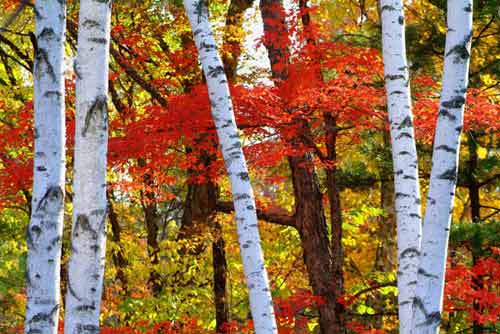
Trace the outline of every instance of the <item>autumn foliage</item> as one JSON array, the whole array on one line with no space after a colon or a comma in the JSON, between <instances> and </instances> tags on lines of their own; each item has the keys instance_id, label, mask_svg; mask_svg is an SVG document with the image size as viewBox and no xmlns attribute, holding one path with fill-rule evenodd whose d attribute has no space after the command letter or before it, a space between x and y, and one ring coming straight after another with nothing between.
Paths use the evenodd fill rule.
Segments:
<instances>
[{"instance_id":1,"label":"autumn foliage","mask_svg":"<svg viewBox=\"0 0 500 334\"><path fill-rule=\"evenodd\" d=\"M160 1L131 4L116 1L117 14L112 30L110 85L108 184L121 235L118 241L111 239L116 231L110 228L106 278L106 291L102 308L103 334L193 334L214 333L211 246L221 235L225 242L232 319L224 325L224 333L253 333L244 291L234 223L230 214L216 213L212 217L222 228L216 233L213 225L200 227L200 233L184 240L178 237L185 202L192 185L217 184L217 199L228 200L229 191L212 118L207 88L198 65L196 50L181 7L173 5L161 12ZM258 209L291 218L295 201L287 159L308 154L313 164L301 166L317 173L324 202L328 202L325 187L326 172L336 166L340 175L345 253L345 294L337 300L346 309L348 328L353 333L391 334L397 325L395 259L389 260L381 255L395 240L392 214L383 197L392 181L382 60L378 45L367 40L379 38L377 26L369 21L351 23L340 32L332 30L331 23L339 17L324 3L318 8L287 13L290 18L287 34L271 34L252 41L251 48L263 48L267 37L285 45L292 43L289 63L279 63L277 70L287 72L287 79L270 84L268 69L230 78L230 88L245 155L249 163ZM5 246L16 250L16 258L0 264L0 304L13 322L19 324L24 305L22 284L3 289L3 272L14 273L22 282L24 247L23 234L30 210L33 163L33 109L32 94L24 92L28 74L17 70L17 87L0 86L0 210L3 216L0 225L16 242ZM318 322L318 305L325 303L322 297L312 295L303 259L299 233L293 227L262 222L261 228L280 334L312 333ZM494 327L500 318L500 245L489 245L484 256L472 259L470 249L450 244L461 256L450 256L446 278L444 319L462 331L471 323ZM479 147L479 167L470 173L478 182L491 181L480 192L482 217L489 217L479 224L489 224L495 220L498 204L498 136L500 132L500 107L497 92L476 85L468 90L465 114L463 145L471 135ZM425 163L429 160L438 109L440 82L432 70L418 68L412 74L411 85L418 147ZM67 183L71 185L74 123L74 72L68 67L66 82L67 92ZM239 27L228 31L216 26L216 32L234 44L225 42L219 47L226 55L245 51L238 39L246 33ZM452 219L469 223L471 216L467 183L463 180ZM327 143L330 129L324 120L333 115L339 128L337 160L328 158ZM152 249L145 224L146 209L155 209L157 250ZM164 291L159 296L153 294L148 279L151 271L159 272ZM76 22L76 12L73 8L68 15L68 43L75 43L76 36L71 24ZM215 1L211 4L214 17L223 17L227 5ZM7 36L31 53L27 36ZM464 149L460 158L460 166L469 166L470 154ZM414 22L421 5L416 0L409 22ZM20 1L7 1L1 6L11 12ZM314 19L305 29L300 16L310 14ZM112 261L119 252L126 260L123 267ZM422 184L426 192L428 167L422 168ZM340 1L335 11L352 7L345 1ZM71 189L68 185L67 209L71 210ZM157 251L159 263L152 264L150 255ZM64 263L71 245L63 245ZM120 268L128 282L117 279ZM374 10L366 14L371 18L379 14ZM0 72L0 80L8 81L4 72ZM12 333L20 333L23 329L12 327ZM7 251L0 249L0 260ZM354 37L365 34L361 42Z\"/></svg>"}]
</instances>

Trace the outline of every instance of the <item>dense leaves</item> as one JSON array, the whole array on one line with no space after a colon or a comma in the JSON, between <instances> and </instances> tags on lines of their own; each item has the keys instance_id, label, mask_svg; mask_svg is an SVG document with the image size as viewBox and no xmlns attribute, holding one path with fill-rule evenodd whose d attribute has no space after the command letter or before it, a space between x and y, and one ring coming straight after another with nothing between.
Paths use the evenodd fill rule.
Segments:
<instances>
[{"instance_id":1,"label":"dense leaves","mask_svg":"<svg viewBox=\"0 0 500 334\"><path fill-rule=\"evenodd\" d=\"M372 1L322 1L317 9L289 10L289 33L266 36L284 45L293 44L290 64L277 64L288 71L287 80L271 85L267 66L243 76L246 59L256 58L262 64L265 39L252 33L260 23L255 23L251 8L244 18L253 22L245 31L241 26L223 27L230 2L210 1L211 18L225 57L240 59L239 70L229 82L262 221L261 231L280 333L312 333L317 331L318 308L325 300L311 294L298 231L289 225L296 200L287 163L288 158L311 154L313 164L302 166L317 171L324 202L328 203L326 173L335 166L341 191L346 293L338 301L346 307L349 331L359 333L392 333L397 327L395 253L390 253L395 241L393 208L385 199L392 198L390 161L376 3ZM218 148L205 81L198 66L197 55L181 4L174 1L115 2L112 34L110 88L109 196L110 222L104 297L102 311L103 334L213 333L216 325L214 315L212 246L221 236L225 242L229 320L224 326L227 333L252 333L232 213L210 212L209 223L199 224L187 238L183 236L183 215L194 184L202 188L209 181L217 185L216 197L220 201L229 200L229 187ZM500 296L500 261L498 233L499 142L500 114L498 87L498 21L492 1L485 1L476 21L471 81L467 99L460 170L446 288L444 327L452 334L480 324L491 332L498 331ZM30 65L33 47L28 34L32 29L32 13L28 8L0 39L0 239L0 331L20 330L24 309L23 281L26 252L24 234L31 202L33 131ZM440 84L437 74L442 62L444 2L415 1L408 5L408 39L412 69L412 86L422 182L426 191ZM68 186L72 178L74 84L75 74L69 65L67 73ZM68 65L75 53L77 1L68 1ZM328 157L327 144L329 127L324 115L333 116L337 122L337 160ZM63 264L68 260L72 190L68 187ZM481 221L473 221L470 187L479 189ZM0 12L1 21L14 10L19 1L5 1ZM305 27L301 18L310 14L311 24ZM159 294L153 290L154 281L162 287ZM476 145L470 152L469 139ZM67 287L63 276L63 293ZM302 121L309 125L305 132Z\"/></svg>"}]
</instances>

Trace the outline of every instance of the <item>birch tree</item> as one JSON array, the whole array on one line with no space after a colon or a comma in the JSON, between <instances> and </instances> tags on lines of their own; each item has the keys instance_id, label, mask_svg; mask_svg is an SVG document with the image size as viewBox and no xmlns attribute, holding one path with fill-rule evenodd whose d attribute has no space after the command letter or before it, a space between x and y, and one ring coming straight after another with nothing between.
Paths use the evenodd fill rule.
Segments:
<instances>
[{"instance_id":1,"label":"birch tree","mask_svg":"<svg viewBox=\"0 0 500 334\"><path fill-rule=\"evenodd\" d=\"M448 0L447 7L447 28L441 97L434 142L431 175L424 219L422 243L416 293L413 305L414 312L413 319L414 334L431 334L438 333L441 320L446 262L450 224L456 185L461 131L462 131L465 99L468 82L468 76L472 31L472 0Z\"/></svg>"},{"instance_id":2,"label":"birch tree","mask_svg":"<svg viewBox=\"0 0 500 334\"><path fill-rule=\"evenodd\" d=\"M64 53L66 15L65 2L49 0L37 0L35 4L35 33L36 43L34 69L34 168L31 218L27 233L28 254L27 259L27 302L25 324L25 333L56 334L57 330L60 301L60 273L61 239L63 227L65 184L65 146Z\"/></svg>"},{"instance_id":3,"label":"birch tree","mask_svg":"<svg viewBox=\"0 0 500 334\"><path fill-rule=\"evenodd\" d=\"M236 217L238 236L245 275L249 292L250 306L256 333L261 334L277 333L277 329L267 274L264 264L263 254L261 249L255 201L236 123L228 84L223 65L217 50L217 46L210 25L207 5L204 0L184 0L184 5L191 25L196 46L198 50L201 63L207 82L212 114L225 164L230 180Z\"/></svg>"},{"instance_id":4,"label":"birch tree","mask_svg":"<svg viewBox=\"0 0 500 334\"><path fill-rule=\"evenodd\" d=\"M110 40L111 0L81 0L80 5L77 56L75 64L76 82L76 125L75 134L73 222L72 230L71 253L68 270L68 292L66 296L65 325L65 334L85 333L99 333L99 316L103 282L105 254L105 225L107 208L106 195L106 165L108 130L107 105L109 47Z\"/></svg>"},{"instance_id":5,"label":"birch tree","mask_svg":"<svg viewBox=\"0 0 500 334\"><path fill-rule=\"evenodd\" d=\"M398 250L398 296L400 328L400 334L407 334L411 333L412 304L415 291L421 236L421 203L419 186L417 153L413 125L413 120L409 82L409 72L406 58L404 12L403 0L380 0L384 70L387 100L387 106L390 126L395 188L395 206L397 226Z\"/></svg>"}]
</instances>

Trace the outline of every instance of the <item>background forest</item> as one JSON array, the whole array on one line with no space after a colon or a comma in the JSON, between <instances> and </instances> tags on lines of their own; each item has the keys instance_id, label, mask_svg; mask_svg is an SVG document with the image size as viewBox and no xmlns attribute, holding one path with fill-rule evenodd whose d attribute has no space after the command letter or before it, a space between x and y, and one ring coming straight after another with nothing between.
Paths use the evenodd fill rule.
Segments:
<instances>
[{"instance_id":1,"label":"background forest","mask_svg":"<svg viewBox=\"0 0 500 334\"><path fill-rule=\"evenodd\" d=\"M342 333L398 333L396 225L393 200L395 196L381 47L380 5L374 0L277 1L273 0L209 0L210 18L224 63L256 198L260 232L280 333L319 333L321 320ZM219 333L251 333L252 327L229 186L213 125L205 79L200 68L191 29L180 1L151 0L135 1L116 0L113 4L110 54L107 248L103 298L101 312L102 334ZM442 333L500 333L500 3L496 0L475 1L470 74L448 256ZM26 229L31 215L33 160L33 83L34 17L32 7L28 7L0 35L0 276L0 333L22 333L25 308ZM414 0L405 5L408 56L423 199L428 188L435 121L437 116L446 30L446 0ZM66 72L67 179L61 277L62 295L66 294L71 229L75 91L74 61L78 26L78 1L67 1ZM0 6L0 22L5 22L20 2L4 0ZM266 22L278 21L280 29L266 29Z\"/></svg>"}]
</instances>

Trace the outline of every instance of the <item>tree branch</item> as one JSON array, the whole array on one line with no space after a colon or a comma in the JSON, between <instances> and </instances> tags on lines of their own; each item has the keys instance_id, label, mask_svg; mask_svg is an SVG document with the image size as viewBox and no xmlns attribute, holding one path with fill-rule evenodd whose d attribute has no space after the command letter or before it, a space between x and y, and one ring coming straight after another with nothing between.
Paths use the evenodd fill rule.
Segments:
<instances>
[{"instance_id":1,"label":"tree branch","mask_svg":"<svg viewBox=\"0 0 500 334\"><path fill-rule=\"evenodd\" d=\"M275 208L270 210L265 210L257 208L257 215L258 219L266 221L272 223L284 226L296 227L295 221L293 216L284 211L285 210ZM216 210L220 212L226 213L230 213L234 212L234 207L232 202L222 201L218 201L216 206Z\"/></svg>"},{"instance_id":2,"label":"tree branch","mask_svg":"<svg viewBox=\"0 0 500 334\"><path fill-rule=\"evenodd\" d=\"M123 58L115 48L111 44L110 48L110 52L113 56L116 61L125 71L129 77L130 77L145 90L150 94L152 98L158 102L161 106L166 107L168 106L168 102L161 94L158 90L141 77L139 73L131 66L123 60Z\"/></svg>"}]
</instances>

